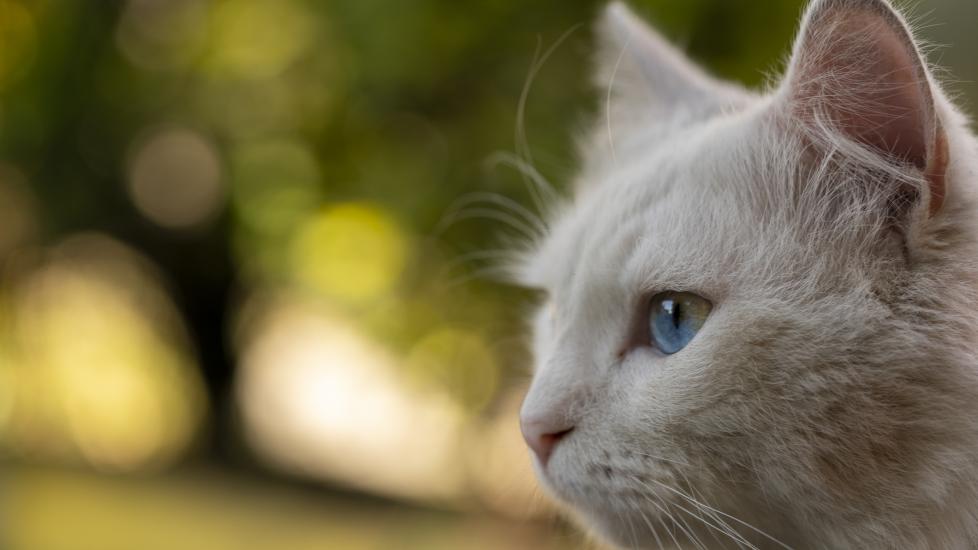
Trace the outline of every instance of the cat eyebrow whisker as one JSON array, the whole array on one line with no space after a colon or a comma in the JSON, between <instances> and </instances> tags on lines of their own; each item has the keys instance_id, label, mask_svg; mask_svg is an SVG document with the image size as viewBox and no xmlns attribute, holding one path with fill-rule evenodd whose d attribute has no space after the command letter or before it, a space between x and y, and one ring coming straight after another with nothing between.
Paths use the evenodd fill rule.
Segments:
<instances>
[{"instance_id":1,"label":"cat eyebrow whisker","mask_svg":"<svg viewBox=\"0 0 978 550\"><path fill-rule=\"evenodd\" d=\"M606 96L606 105L605 109L606 117L607 134L611 156L614 164L617 165L618 161L616 153L612 128L612 110L611 106L615 80L619 70L622 61L631 43L632 37L630 34L618 56L610 76Z\"/></svg>"},{"instance_id":2,"label":"cat eyebrow whisker","mask_svg":"<svg viewBox=\"0 0 978 550\"><path fill-rule=\"evenodd\" d=\"M446 288L452 289L464 286L474 281L480 280L484 281L503 280L507 277L509 273L504 267L490 265L475 270L465 275L460 275L452 279L447 280L444 284Z\"/></svg>"},{"instance_id":3,"label":"cat eyebrow whisker","mask_svg":"<svg viewBox=\"0 0 978 550\"><path fill-rule=\"evenodd\" d=\"M503 249L487 249L485 250L478 250L460 254L447 262L443 271L450 272L457 268L465 266L468 263L477 260L512 260L518 258L518 254L511 250Z\"/></svg>"},{"instance_id":4,"label":"cat eyebrow whisker","mask_svg":"<svg viewBox=\"0 0 978 550\"><path fill-rule=\"evenodd\" d=\"M539 237L547 234L547 227L542 218L518 202L502 194L482 191L476 191L464 195L455 201L447 212L463 211L465 207L482 205L499 207L501 211L514 215L534 228Z\"/></svg>"},{"instance_id":5,"label":"cat eyebrow whisker","mask_svg":"<svg viewBox=\"0 0 978 550\"><path fill-rule=\"evenodd\" d=\"M548 206L558 202L560 195L552 184L529 162L510 152L500 151L490 156L486 161L490 169L496 166L506 166L518 172L522 176L536 208L542 214L546 214Z\"/></svg>"},{"instance_id":6,"label":"cat eyebrow whisker","mask_svg":"<svg viewBox=\"0 0 978 550\"><path fill-rule=\"evenodd\" d=\"M470 219L483 219L496 221L518 232L522 236L532 241L537 240L540 236L531 225L517 217L505 211L486 207L464 207L460 209L456 209L448 211L435 229L436 234L444 231L458 222Z\"/></svg>"},{"instance_id":7,"label":"cat eyebrow whisker","mask_svg":"<svg viewBox=\"0 0 978 550\"><path fill-rule=\"evenodd\" d=\"M542 43L538 36L537 43L524 86L521 92L517 107L516 122L516 127L514 139L518 159L531 167L533 163L531 150L527 136L525 124L526 108L531 87L540 71L550 57L582 24L579 23L573 26L562 34L546 51L542 51ZM538 207L542 209L542 199L533 186L529 185L528 176L524 171L524 178Z\"/></svg>"}]
</instances>

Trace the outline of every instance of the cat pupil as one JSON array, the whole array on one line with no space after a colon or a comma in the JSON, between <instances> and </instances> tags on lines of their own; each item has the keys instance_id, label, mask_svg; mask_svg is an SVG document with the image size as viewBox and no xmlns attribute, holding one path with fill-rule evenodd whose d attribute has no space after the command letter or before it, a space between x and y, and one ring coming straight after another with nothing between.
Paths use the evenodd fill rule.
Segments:
<instances>
[{"instance_id":1,"label":"cat pupil","mask_svg":"<svg viewBox=\"0 0 978 550\"><path fill-rule=\"evenodd\" d=\"M680 328L681 320L682 316L681 309L680 305L672 300L668 300L664 303L664 307L671 312L672 316L673 324L677 329Z\"/></svg>"}]
</instances>

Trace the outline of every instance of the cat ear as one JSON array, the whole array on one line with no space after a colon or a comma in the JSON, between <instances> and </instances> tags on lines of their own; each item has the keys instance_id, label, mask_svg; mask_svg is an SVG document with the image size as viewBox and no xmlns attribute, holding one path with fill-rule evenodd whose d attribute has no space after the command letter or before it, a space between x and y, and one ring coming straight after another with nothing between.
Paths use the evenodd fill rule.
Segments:
<instances>
[{"instance_id":1,"label":"cat ear","mask_svg":"<svg viewBox=\"0 0 978 550\"><path fill-rule=\"evenodd\" d=\"M650 111L659 116L673 113L678 109L705 111L722 104L731 93L744 94L743 90L736 86L715 80L669 43L621 2L615 1L606 7L597 27L598 51L596 78L599 89L609 90L609 97L615 102L610 107L628 117L634 118Z\"/></svg>"},{"instance_id":2,"label":"cat ear","mask_svg":"<svg viewBox=\"0 0 978 550\"><path fill-rule=\"evenodd\" d=\"M933 216L940 208L946 195L945 178L948 161L947 137L935 107L935 88L926 65L904 20L885 0L815 0L809 7L796 42L783 86L793 115L828 144L857 144L855 150L869 153L886 162L919 171L927 183L928 212Z\"/></svg>"}]
</instances>

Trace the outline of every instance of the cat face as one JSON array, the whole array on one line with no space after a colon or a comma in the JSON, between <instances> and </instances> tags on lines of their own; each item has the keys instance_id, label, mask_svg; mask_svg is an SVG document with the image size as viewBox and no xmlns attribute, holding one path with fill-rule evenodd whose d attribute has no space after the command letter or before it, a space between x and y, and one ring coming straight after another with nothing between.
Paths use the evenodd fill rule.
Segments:
<instances>
[{"instance_id":1,"label":"cat face","mask_svg":"<svg viewBox=\"0 0 978 550\"><path fill-rule=\"evenodd\" d=\"M754 94L704 75L618 3L608 8L599 31L605 47L598 71L611 99L598 130L585 148L585 165L574 200L553 222L548 236L528 258L520 276L525 284L546 290L548 299L534 320L535 375L520 417L542 484L578 518L604 538L625 547L657 547L674 542L716 546L798 547L937 543L955 524L962 537L976 536L967 518L947 509L960 503L961 482L973 479L975 372L976 252L970 174L975 142L930 76L902 19L882 0L820 0L809 7L784 81L768 95ZM693 323L677 347L655 331L663 293L683 293L705 321ZM663 326L680 319L671 309Z\"/></svg>"}]
</instances>

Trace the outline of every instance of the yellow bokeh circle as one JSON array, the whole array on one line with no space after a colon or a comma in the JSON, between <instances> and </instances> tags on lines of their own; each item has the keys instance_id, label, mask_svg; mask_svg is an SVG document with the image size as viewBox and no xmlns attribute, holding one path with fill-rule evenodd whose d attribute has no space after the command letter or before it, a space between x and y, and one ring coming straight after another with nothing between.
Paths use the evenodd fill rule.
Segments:
<instances>
[{"instance_id":1,"label":"yellow bokeh circle","mask_svg":"<svg viewBox=\"0 0 978 550\"><path fill-rule=\"evenodd\" d=\"M393 289L405 266L409 250L408 240L402 231L388 214L377 206L364 203L348 203L329 207L309 219L297 232L290 250L292 272L301 283L329 297L348 303L361 303L381 297Z\"/></svg>"}]
</instances>

